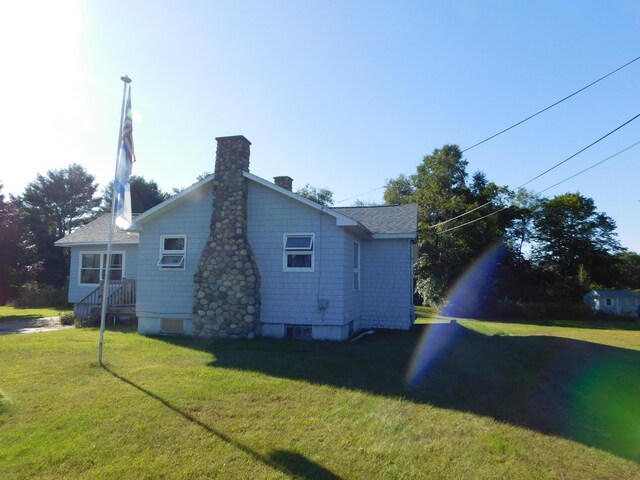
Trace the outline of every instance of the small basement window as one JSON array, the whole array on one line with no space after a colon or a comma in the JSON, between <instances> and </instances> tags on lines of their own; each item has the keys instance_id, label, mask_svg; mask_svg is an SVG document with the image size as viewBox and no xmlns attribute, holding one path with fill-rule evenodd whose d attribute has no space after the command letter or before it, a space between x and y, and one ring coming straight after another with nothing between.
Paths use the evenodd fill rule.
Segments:
<instances>
[{"instance_id":1,"label":"small basement window","mask_svg":"<svg viewBox=\"0 0 640 480\"><path fill-rule=\"evenodd\" d=\"M284 271L313 271L314 267L314 234L284 234Z\"/></svg>"},{"instance_id":2,"label":"small basement window","mask_svg":"<svg viewBox=\"0 0 640 480\"><path fill-rule=\"evenodd\" d=\"M184 334L184 320L180 319L160 319L160 329L161 333L170 334Z\"/></svg>"},{"instance_id":3,"label":"small basement window","mask_svg":"<svg viewBox=\"0 0 640 480\"><path fill-rule=\"evenodd\" d=\"M285 338L297 339L302 340L312 340L312 327L309 325L285 325Z\"/></svg>"},{"instance_id":4,"label":"small basement window","mask_svg":"<svg viewBox=\"0 0 640 480\"><path fill-rule=\"evenodd\" d=\"M167 235L160 238L160 257L158 265L161 269L174 269L185 270L186 245L186 235L169 236Z\"/></svg>"}]
</instances>

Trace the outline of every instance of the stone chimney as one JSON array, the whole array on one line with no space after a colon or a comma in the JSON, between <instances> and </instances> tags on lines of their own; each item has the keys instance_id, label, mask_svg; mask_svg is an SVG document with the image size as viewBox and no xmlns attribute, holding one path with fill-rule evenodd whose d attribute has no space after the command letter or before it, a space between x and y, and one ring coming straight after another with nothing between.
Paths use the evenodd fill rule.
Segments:
<instances>
[{"instance_id":1,"label":"stone chimney","mask_svg":"<svg viewBox=\"0 0 640 480\"><path fill-rule=\"evenodd\" d=\"M277 176L279 177L274 177L274 183L278 186L290 191L292 191L292 186L293 180L291 177L287 176Z\"/></svg>"},{"instance_id":2,"label":"stone chimney","mask_svg":"<svg viewBox=\"0 0 640 480\"><path fill-rule=\"evenodd\" d=\"M192 320L194 336L205 338L252 338L259 333L260 293L260 274L247 235L248 185L242 171L249 171L250 143L244 136L216 137L217 145L216 160L213 184L213 201L210 234L194 274L194 302Z\"/></svg>"}]
</instances>

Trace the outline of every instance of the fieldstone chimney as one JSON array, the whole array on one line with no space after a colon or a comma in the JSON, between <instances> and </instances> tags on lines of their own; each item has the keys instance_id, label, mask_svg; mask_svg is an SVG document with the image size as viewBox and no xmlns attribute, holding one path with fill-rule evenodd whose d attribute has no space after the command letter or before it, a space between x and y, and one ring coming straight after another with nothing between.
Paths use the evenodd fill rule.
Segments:
<instances>
[{"instance_id":1,"label":"fieldstone chimney","mask_svg":"<svg viewBox=\"0 0 640 480\"><path fill-rule=\"evenodd\" d=\"M293 180L291 177L287 176L276 176L278 177L274 177L274 182L277 186L281 187L290 191L292 191L292 186Z\"/></svg>"},{"instance_id":2,"label":"fieldstone chimney","mask_svg":"<svg viewBox=\"0 0 640 480\"><path fill-rule=\"evenodd\" d=\"M216 137L217 145L216 160L213 184L213 202L210 234L196 269L194 280L193 335L202 338L252 338L259 333L260 293L260 274L247 235L248 185L242 171L249 171L250 143L244 136Z\"/></svg>"}]
</instances>

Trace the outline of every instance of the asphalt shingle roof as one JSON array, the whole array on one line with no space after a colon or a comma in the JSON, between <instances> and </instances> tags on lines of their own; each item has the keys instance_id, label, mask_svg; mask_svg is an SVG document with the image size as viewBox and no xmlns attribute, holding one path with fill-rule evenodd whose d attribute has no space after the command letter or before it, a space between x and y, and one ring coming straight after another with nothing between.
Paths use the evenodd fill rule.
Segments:
<instances>
[{"instance_id":1,"label":"asphalt shingle roof","mask_svg":"<svg viewBox=\"0 0 640 480\"><path fill-rule=\"evenodd\" d=\"M74 244L102 243L106 244L108 240L110 221L110 213L107 213L93 221L79 228L68 235L55 242L56 246L68 246ZM139 234L135 232L127 232L115 227L114 231L113 240L113 244L138 244L139 240Z\"/></svg>"},{"instance_id":2,"label":"asphalt shingle roof","mask_svg":"<svg viewBox=\"0 0 640 480\"><path fill-rule=\"evenodd\" d=\"M339 207L331 209L356 220L366 228L373 234L413 234L417 232L417 221L418 209L417 204L407 204L405 205L371 206L361 207Z\"/></svg>"}]
</instances>

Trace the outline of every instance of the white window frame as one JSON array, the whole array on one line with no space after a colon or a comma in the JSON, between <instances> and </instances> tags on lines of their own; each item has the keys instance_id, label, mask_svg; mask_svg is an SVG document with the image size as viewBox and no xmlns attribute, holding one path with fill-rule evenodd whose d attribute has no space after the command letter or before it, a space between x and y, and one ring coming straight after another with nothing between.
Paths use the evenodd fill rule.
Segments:
<instances>
[{"instance_id":1,"label":"white window frame","mask_svg":"<svg viewBox=\"0 0 640 480\"><path fill-rule=\"evenodd\" d=\"M105 265L107 253L106 251L80 251L78 259L78 286L85 286L94 287L104 280ZM82 260L84 255L100 255L99 278L99 283L83 283L82 280L83 262ZM122 273L121 278L126 279L125 272L126 256L124 251L112 251L112 257L115 255L122 255Z\"/></svg>"},{"instance_id":2,"label":"white window frame","mask_svg":"<svg viewBox=\"0 0 640 480\"><path fill-rule=\"evenodd\" d=\"M185 234L169 234L160 236L159 253L159 260L157 264L160 270L175 271L184 271L186 268L187 236ZM178 238L184 240L184 248L181 250L167 250L164 248L166 239L176 239ZM182 255L182 261L177 266L162 264L163 259L167 256L178 256Z\"/></svg>"},{"instance_id":3,"label":"white window frame","mask_svg":"<svg viewBox=\"0 0 640 480\"><path fill-rule=\"evenodd\" d=\"M314 272L315 266L315 253L316 245L314 233L283 233L283 272ZM287 239L292 237L311 237L311 249L286 249ZM288 267L288 262L287 260L290 255L306 255L311 257L311 267Z\"/></svg>"},{"instance_id":4,"label":"white window frame","mask_svg":"<svg viewBox=\"0 0 640 480\"><path fill-rule=\"evenodd\" d=\"M360 291L361 287L361 243L354 240L353 243L353 257L352 261L353 271L353 291Z\"/></svg>"}]
</instances>

